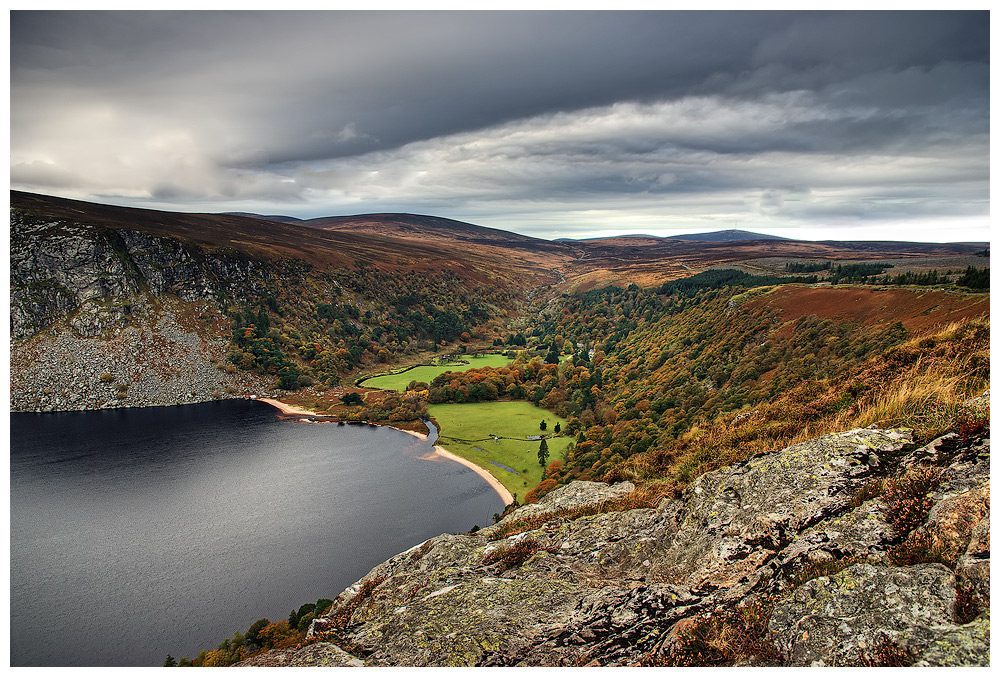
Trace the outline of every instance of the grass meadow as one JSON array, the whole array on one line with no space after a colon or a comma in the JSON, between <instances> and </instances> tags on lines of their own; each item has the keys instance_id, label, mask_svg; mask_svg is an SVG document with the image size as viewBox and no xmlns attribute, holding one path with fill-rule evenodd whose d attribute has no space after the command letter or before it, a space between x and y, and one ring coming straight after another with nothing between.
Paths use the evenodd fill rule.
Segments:
<instances>
[{"instance_id":1,"label":"grass meadow","mask_svg":"<svg viewBox=\"0 0 1000 677\"><path fill-rule=\"evenodd\" d=\"M501 482L519 501L523 501L525 494L541 481L544 470L538 462L539 441L529 441L524 438L530 435L552 434L556 422L565 428L566 420L525 401L428 405L428 412L438 425L440 433L439 444L451 452L473 462L487 470ZM549 454L548 463L562 459L573 438L557 436L547 439ZM539 427L542 420L546 420L547 428L543 433ZM495 441L492 436L503 438Z\"/></svg>"},{"instance_id":2,"label":"grass meadow","mask_svg":"<svg viewBox=\"0 0 1000 677\"><path fill-rule=\"evenodd\" d=\"M448 371L461 372L476 368L489 367L500 367L508 365L512 360L504 355L493 354L478 356L468 356L464 358L469 364L455 362L437 366L425 365L418 366L398 373L379 376L364 380L361 385L368 388L376 388L403 392L411 381L421 381L429 383L433 378Z\"/></svg>"}]
</instances>

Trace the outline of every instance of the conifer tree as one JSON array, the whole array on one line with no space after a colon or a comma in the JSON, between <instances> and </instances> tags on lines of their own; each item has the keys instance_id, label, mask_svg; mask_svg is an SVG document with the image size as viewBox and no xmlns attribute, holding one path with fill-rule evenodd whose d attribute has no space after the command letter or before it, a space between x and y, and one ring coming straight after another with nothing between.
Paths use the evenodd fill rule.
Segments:
<instances>
[{"instance_id":1,"label":"conifer tree","mask_svg":"<svg viewBox=\"0 0 1000 677\"><path fill-rule=\"evenodd\" d=\"M543 468L546 466L547 460L549 456L548 446L546 440L542 439L540 442L538 453L538 459L540 464Z\"/></svg>"}]
</instances>

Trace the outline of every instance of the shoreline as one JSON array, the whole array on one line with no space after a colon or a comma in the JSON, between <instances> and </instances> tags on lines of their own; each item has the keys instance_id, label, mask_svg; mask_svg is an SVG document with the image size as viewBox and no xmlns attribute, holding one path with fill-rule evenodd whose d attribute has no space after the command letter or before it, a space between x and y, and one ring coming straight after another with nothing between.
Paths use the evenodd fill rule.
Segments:
<instances>
[{"instance_id":1,"label":"shoreline","mask_svg":"<svg viewBox=\"0 0 1000 677\"><path fill-rule=\"evenodd\" d=\"M258 397L256 398L251 398L270 405L278 409L282 414L291 415L320 416L316 412L284 403L275 399L263 397Z\"/></svg>"},{"instance_id":2,"label":"shoreline","mask_svg":"<svg viewBox=\"0 0 1000 677\"><path fill-rule=\"evenodd\" d=\"M424 457L428 460L435 460L439 458L453 461L462 464L477 474L489 484L498 494L503 501L505 506L512 504L514 500L512 495L501 482L486 469L468 460L453 453L438 445L434 445L430 456ZM271 398L258 397L257 400L273 406L285 415L318 416L315 412L284 403L278 400ZM406 430L392 426L385 426L413 436L423 441L428 441L428 435L414 431Z\"/></svg>"},{"instance_id":3,"label":"shoreline","mask_svg":"<svg viewBox=\"0 0 1000 677\"><path fill-rule=\"evenodd\" d=\"M469 468L481 476L500 496L506 506L514 502L513 496L500 481L487 470L468 460L448 451L443 447L435 445L433 448L435 453L442 457L459 463Z\"/></svg>"}]
</instances>

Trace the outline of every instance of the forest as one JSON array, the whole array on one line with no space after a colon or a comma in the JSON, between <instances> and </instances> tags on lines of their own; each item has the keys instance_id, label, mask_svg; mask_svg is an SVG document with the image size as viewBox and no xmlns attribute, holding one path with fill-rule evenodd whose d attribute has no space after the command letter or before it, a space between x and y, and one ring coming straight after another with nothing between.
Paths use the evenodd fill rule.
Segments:
<instances>
[{"instance_id":1,"label":"forest","mask_svg":"<svg viewBox=\"0 0 1000 677\"><path fill-rule=\"evenodd\" d=\"M480 325L513 304L514 292L501 285L472 286L452 272L390 274L369 265L356 264L353 270L300 275L262 298L250 298L227 309L232 323L232 347L226 359L236 368L277 376L279 388L290 390L319 384L323 386L339 385L344 377L364 367L393 362L403 355L439 350L441 345L457 339L465 343L481 336Z\"/></svg>"}]
</instances>

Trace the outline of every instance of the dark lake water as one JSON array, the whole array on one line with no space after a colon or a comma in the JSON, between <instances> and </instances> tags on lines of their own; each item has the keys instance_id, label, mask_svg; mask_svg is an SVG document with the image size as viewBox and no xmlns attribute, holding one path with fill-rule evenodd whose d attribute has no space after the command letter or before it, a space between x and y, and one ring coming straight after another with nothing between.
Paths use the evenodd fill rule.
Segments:
<instances>
[{"instance_id":1,"label":"dark lake water","mask_svg":"<svg viewBox=\"0 0 1000 677\"><path fill-rule=\"evenodd\" d=\"M282 422L272 407L253 401L229 401L185 406L89 412L11 415L11 665L16 666L158 666L167 655L193 657L262 617L280 621L301 604L335 596L382 561L433 536L492 524L492 515L503 510L502 500L479 476L456 462L420 460L431 445L391 428Z\"/></svg>"}]
</instances>

